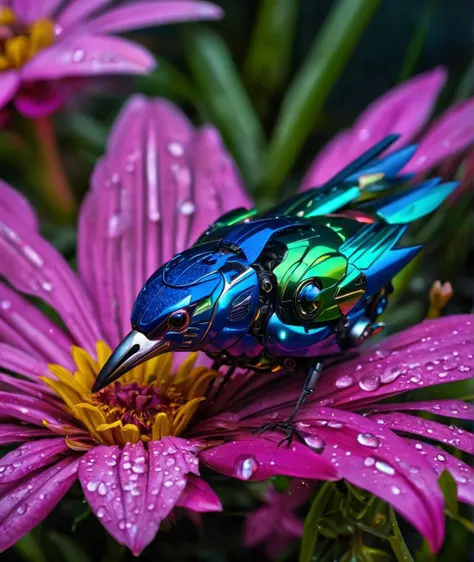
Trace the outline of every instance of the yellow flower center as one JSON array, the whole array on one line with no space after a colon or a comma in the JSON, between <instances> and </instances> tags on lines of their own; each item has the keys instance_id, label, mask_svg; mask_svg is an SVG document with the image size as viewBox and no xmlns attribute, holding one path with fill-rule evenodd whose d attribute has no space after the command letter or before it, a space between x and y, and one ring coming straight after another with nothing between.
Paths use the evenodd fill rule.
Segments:
<instances>
[{"instance_id":1,"label":"yellow flower center","mask_svg":"<svg viewBox=\"0 0 474 562\"><path fill-rule=\"evenodd\" d=\"M21 24L18 20L13 10L4 7L0 9L0 71L15 68L20 68L35 55L42 50L54 43L54 24L51 20L45 19L40 19L27 26Z\"/></svg>"},{"instance_id":2,"label":"yellow flower center","mask_svg":"<svg viewBox=\"0 0 474 562\"><path fill-rule=\"evenodd\" d=\"M91 388L99 372L111 354L111 349L101 340L97 345L97 361L82 348L73 347L72 356L77 368L73 374L60 365L49 365L49 369L55 378L43 377L44 382L50 386L65 403L65 407L89 432L96 441L109 445L115 444L123 445L128 442L158 440L165 436L182 434L205 395L211 380L219 374L205 367L194 367L198 354L190 354L174 373L172 369L173 355L169 353L150 360L134 368L116 382L97 393L93 394Z\"/></svg>"}]
</instances>

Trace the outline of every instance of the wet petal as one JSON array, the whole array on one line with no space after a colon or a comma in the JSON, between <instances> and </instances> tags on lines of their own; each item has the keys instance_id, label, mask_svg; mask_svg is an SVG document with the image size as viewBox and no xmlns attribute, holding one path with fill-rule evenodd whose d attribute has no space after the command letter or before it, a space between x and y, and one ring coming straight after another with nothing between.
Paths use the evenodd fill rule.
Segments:
<instances>
[{"instance_id":1,"label":"wet petal","mask_svg":"<svg viewBox=\"0 0 474 562\"><path fill-rule=\"evenodd\" d=\"M54 438L50 439L43 439L36 441L31 441L18 447L4 456L0 460L0 490L2 485L19 480L33 471L51 464L70 452L64 438Z\"/></svg>"},{"instance_id":2,"label":"wet petal","mask_svg":"<svg viewBox=\"0 0 474 562\"><path fill-rule=\"evenodd\" d=\"M102 15L88 22L87 28L99 33L114 33L128 31L140 28L191 20L217 19L221 17L223 13L219 7L208 2L177 0L169 1L163 0L159 2L151 1L136 2L132 5L124 6L109 10Z\"/></svg>"},{"instance_id":3,"label":"wet petal","mask_svg":"<svg viewBox=\"0 0 474 562\"><path fill-rule=\"evenodd\" d=\"M0 344L0 365L30 378L37 379L38 375L48 375L44 371L48 363L60 363L73 369L73 365L70 354L72 340L67 336L39 310L11 289L0 282L0 335L4 343Z\"/></svg>"},{"instance_id":4,"label":"wet petal","mask_svg":"<svg viewBox=\"0 0 474 562\"><path fill-rule=\"evenodd\" d=\"M94 310L85 291L80 285L78 279L62 256L45 240L36 232L0 208L0 272L16 289L34 297L42 299L56 310L79 345L94 352L96 340L102 339L95 318ZM44 334L41 348L45 345L44 339L51 336ZM10 313L9 308L1 312ZM2 292L7 290L2 287ZM54 343L49 345L55 347Z\"/></svg>"},{"instance_id":5,"label":"wet petal","mask_svg":"<svg viewBox=\"0 0 474 562\"><path fill-rule=\"evenodd\" d=\"M409 143L426 123L433 109L440 91L446 80L446 72L441 66L431 71L421 74L410 79L390 90L371 104L359 117L350 131L345 131L341 133L328 143L316 157L302 183L303 190L313 186L320 185L329 179L356 158L387 135L396 133L402 136L390 149L393 150Z\"/></svg>"},{"instance_id":6,"label":"wet petal","mask_svg":"<svg viewBox=\"0 0 474 562\"><path fill-rule=\"evenodd\" d=\"M433 440L452 446L471 454L474 454L474 435L463 429L453 425L447 426L443 424L430 420L397 412L398 413L376 414L369 416L372 420L384 425L395 431L405 433L418 435Z\"/></svg>"},{"instance_id":7,"label":"wet petal","mask_svg":"<svg viewBox=\"0 0 474 562\"><path fill-rule=\"evenodd\" d=\"M63 0L42 0L39 2L36 0L12 0L12 5L14 10L23 23L31 23L42 18L48 18Z\"/></svg>"},{"instance_id":8,"label":"wet petal","mask_svg":"<svg viewBox=\"0 0 474 562\"><path fill-rule=\"evenodd\" d=\"M390 404L377 405L374 410L374 413L392 411L403 411L410 410L425 411L440 416L445 416L451 418L457 418L467 420L474 420L474 409L472 404L458 400L451 399L449 400L435 400L419 402L405 402Z\"/></svg>"},{"instance_id":9,"label":"wet petal","mask_svg":"<svg viewBox=\"0 0 474 562\"><path fill-rule=\"evenodd\" d=\"M68 27L77 25L100 9L105 7L113 2L113 0L70 0L64 7L57 19L59 26L63 29L67 29Z\"/></svg>"},{"instance_id":10,"label":"wet petal","mask_svg":"<svg viewBox=\"0 0 474 562\"><path fill-rule=\"evenodd\" d=\"M136 296L147 278L161 265L193 242L197 233L224 212L243 200L241 185L225 152L213 134L213 144L209 130L198 134L192 145L193 129L184 114L170 103L160 99L150 101L137 95L128 102L116 122L109 139L107 154L97 166L93 177L92 186L81 212L79 230L79 269L81 277L96 301L96 306L110 342L115 345L130 329L130 311ZM225 201L218 195L226 188Z\"/></svg>"},{"instance_id":11,"label":"wet petal","mask_svg":"<svg viewBox=\"0 0 474 562\"><path fill-rule=\"evenodd\" d=\"M455 156L474 143L474 99L462 100L442 114L431 126L420 142L418 149L412 159L404 169L405 173L419 173L424 172L438 165L442 161Z\"/></svg>"},{"instance_id":12,"label":"wet petal","mask_svg":"<svg viewBox=\"0 0 474 562\"><path fill-rule=\"evenodd\" d=\"M20 84L20 75L15 69L10 71L2 72L0 75L0 109L7 105L11 100L17 91Z\"/></svg>"},{"instance_id":13,"label":"wet petal","mask_svg":"<svg viewBox=\"0 0 474 562\"><path fill-rule=\"evenodd\" d=\"M34 230L38 230L38 221L36 213L29 203L27 199L19 192L5 182L0 179L0 210L1 208L3 213L14 215L17 220L21 220L25 225Z\"/></svg>"},{"instance_id":14,"label":"wet petal","mask_svg":"<svg viewBox=\"0 0 474 562\"><path fill-rule=\"evenodd\" d=\"M198 512L209 512L222 511L222 503L209 484L199 477L190 473L187 484L181 496L175 506L183 507Z\"/></svg>"},{"instance_id":15,"label":"wet petal","mask_svg":"<svg viewBox=\"0 0 474 562\"><path fill-rule=\"evenodd\" d=\"M0 551L4 550L16 542L48 515L67 492L76 479L79 461L77 457L72 455L42 470L37 471L24 477L14 488L6 484L4 491L0 485L0 526L2 530L0 537Z\"/></svg>"},{"instance_id":16,"label":"wet petal","mask_svg":"<svg viewBox=\"0 0 474 562\"><path fill-rule=\"evenodd\" d=\"M268 438L248 438L223 444L201 451L200 459L212 469L223 474L245 480L264 480L276 475L283 475L301 478L328 480L338 480L337 470L324 458L300 443L294 441L290 447L283 446L279 448L278 444L281 439L279 433L272 436L273 441Z\"/></svg>"},{"instance_id":17,"label":"wet petal","mask_svg":"<svg viewBox=\"0 0 474 562\"><path fill-rule=\"evenodd\" d=\"M372 404L379 400L411 390L470 378L474 370L474 345L473 315L454 315L424 322L385 339L378 344L367 348L359 356L326 370L318 385L318 392L312 403L331 400L333 405L356 408Z\"/></svg>"},{"instance_id":18,"label":"wet petal","mask_svg":"<svg viewBox=\"0 0 474 562\"><path fill-rule=\"evenodd\" d=\"M153 540L161 522L176 505L186 485L188 472L197 474L197 458L192 446L186 441L178 438L166 437L161 440L148 443L148 452L144 447L142 442L126 444L123 450L116 446L99 446L87 453L82 460L79 473L80 480L87 500L98 518L111 535L121 544L126 544L136 556Z\"/></svg>"},{"instance_id":19,"label":"wet petal","mask_svg":"<svg viewBox=\"0 0 474 562\"><path fill-rule=\"evenodd\" d=\"M443 497L437 482L437 477L431 466L412 450L403 439L384 426L357 414L326 408L318 408L313 411L310 418L302 416L300 424L308 425L306 431L310 431L326 444L321 455L330 461L344 478L355 485L369 491L393 505L396 510L416 527L428 540L433 550L437 550L443 541L444 529Z\"/></svg>"},{"instance_id":20,"label":"wet petal","mask_svg":"<svg viewBox=\"0 0 474 562\"><path fill-rule=\"evenodd\" d=\"M0 445L8 445L25 441L29 441L37 437L49 437L51 434L49 430L26 425L3 423L0 426Z\"/></svg>"},{"instance_id":21,"label":"wet petal","mask_svg":"<svg viewBox=\"0 0 474 562\"><path fill-rule=\"evenodd\" d=\"M424 460L425 462L429 463L438 475L447 470L450 472L457 484L459 500L467 503L474 504L474 469L470 466L448 453L438 447L424 443L412 439L406 440Z\"/></svg>"},{"instance_id":22,"label":"wet petal","mask_svg":"<svg viewBox=\"0 0 474 562\"><path fill-rule=\"evenodd\" d=\"M68 77L92 76L114 74L139 74L147 72L154 68L156 63L149 51L137 44L122 38L105 36L79 35L74 35L42 51L28 62L23 69L22 74L25 81L46 80L56 80Z\"/></svg>"},{"instance_id":23,"label":"wet petal","mask_svg":"<svg viewBox=\"0 0 474 562\"><path fill-rule=\"evenodd\" d=\"M0 417L4 416L8 418L13 418L42 427L44 427L43 420L54 426L59 424L69 426L73 421L60 405L55 406L42 400L22 394L18 394L11 392L0 391Z\"/></svg>"}]
</instances>

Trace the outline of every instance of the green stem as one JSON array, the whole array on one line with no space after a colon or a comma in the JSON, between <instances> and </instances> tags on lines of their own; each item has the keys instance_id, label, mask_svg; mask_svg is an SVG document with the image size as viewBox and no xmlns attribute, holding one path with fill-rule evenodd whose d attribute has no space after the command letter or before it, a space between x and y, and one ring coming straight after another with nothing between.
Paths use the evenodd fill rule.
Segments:
<instances>
[{"instance_id":1,"label":"green stem","mask_svg":"<svg viewBox=\"0 0 474 562\"><path fill-rule=\"evenodd\" d=\"M50 117L43 117L32 121L35 134L44 172L43 181L39 182L42 194L58 220L62 223L70 222L74 216L76 207L76 201L71 187L62 164L59 152L55 129Z\"/></svg>"}]
</instances>

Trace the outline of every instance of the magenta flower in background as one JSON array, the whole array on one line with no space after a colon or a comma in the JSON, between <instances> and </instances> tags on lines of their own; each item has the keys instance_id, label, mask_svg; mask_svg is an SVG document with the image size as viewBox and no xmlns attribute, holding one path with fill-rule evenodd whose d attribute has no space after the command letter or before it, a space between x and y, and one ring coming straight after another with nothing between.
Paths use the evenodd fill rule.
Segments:
<instances>
[{"instance_id":1,"label":"magenta flower in background","mask_svg":"<svg viewBox=\"0 0 474 562\"><path fill-rule=\"evenodd\" d=\"M395 133L402 135L390 150L395 150L415 140L420 144L414 156L404 169L406 173L421 174L427 172L444 161L456 156L474 144L474 98L460 101L446 111L426 128L440 92L446 81L446 71L441 66L433 70L416 76L393 88L371 104L358 118L352 128L339 133L320 151L311 164L304 178L301 186L302 190L323 184L348 164L387 135Z\"/></svg>"},{"instance_id":2,"label":"magenta flower in background","mask_svg":"<svg viewBox=\"0 0 474 562\"><path fill-rule=\"evenodd\" d=\"M304 523L302 519L296 515L295 511L310 499L312 487L308 481L293 479L287 491L279 492L271 484L267 489L264 496L265 505L257 509L248 516L245 524L244 539L245 546L252 547L263 543L267 557L274 559L286 549L292 540L302 538Z\"/></svg>"},{"instance_id":3,"label":"magenta flower in background","mask_svg":"<svg viewBox=\"0 0 474 562\"><path fill-rule=\"evenodd\" d=\"M36 216L25 200L7 184L0 185L0 272L12 287L0 284L0 366L23 377L0 374L1 444L24 443L0 460L0 549L6 549L48 515L78 477L94 514L114 538L138 554L154 537L162 520L177 506L197 511L221 510L220 501L199 474L199 464L243 480L264 480L279 474L307 480L332 480L342 477L388 501L428 539L433 549L439 548L444 535L443 498L436 479L443 467L451 471L457 482L460 500L473 502L473 470L435 444L446 444L472 452L473 436L466 431L404 412L425 410L443 416L473 419L468 405L456 400L378 405L379 401L414 389L468 378L474 369L472 315L447 317L421 324L385 340L343 364L328 368L313 399L304 406L297 423L307 442L279 448L280 434L253 434L264 422L288 416L303 383L294 373L263 374L243 373L234 378L216 400L205 392L217 374L204 365L195 367L196 355L177 358L175 371L170 354L148 361L96 395L90 392L96 375L114 347L129 330L129 312L142 283L158 266L191 243L216 217L232 208L251 205L233 164L212 126L195 130L180 111L167 102L136 97L127 104L110 136L106 155L98 164L80 214L78 240L78 275L39 234ZM60 315L66 329L60 329L20 293L42 299Z\"/></svg>"},{"instance_id":4,"label":"magenta flower in background","mask_svg":"<svg viewBox=\"0 0 474 562\"><path fill-rule=\"evenodd\" d=\"M190 0L130 0L117 6L110 0L5 0L0 0L0 110L13 100L18 111L30 118L42 117L56 110L63 101L66 94L65 81L70 78L113 74L138 74L147 72L154 68L155 61L151 53L136 43L114 36L118 33L151 26L189 20L216 19L222 15L221 9L212 3Z\"/></svg>"}]
</instances>

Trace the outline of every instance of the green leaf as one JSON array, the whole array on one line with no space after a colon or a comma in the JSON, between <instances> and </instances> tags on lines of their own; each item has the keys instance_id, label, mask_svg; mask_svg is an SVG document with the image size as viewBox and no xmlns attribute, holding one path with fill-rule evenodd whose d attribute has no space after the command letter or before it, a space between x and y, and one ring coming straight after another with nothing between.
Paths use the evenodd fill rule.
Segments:
<instances>
[{"instance_id":1,"label":"green leaf","mask_svg":"<svg viewBox=\"0 0 474 562\"><path fill-rule=\"evenodd\" d=\"M63 560L66 562L91 562L91 559L88 554L84 552L72 538L66 535L60 534L55 531L48 532L48 538L53 544Z\"/></svg>"},{"instance_id":2,"label":"green leaf","mask_svg":"<svg viewBox=\"0 0 474 562\"><path fill-rule=\"evenodd\" d=\"M217 33L202 25L189 25L184 35L187 59L198 87L202 95L204 109L221 132L226 143L233 154L245 178L251 186L255 185L260 172L263 151L265 146L265 138L263 129L240 78L239 74L228 48L223 40Z\"/></svg>"},{"instance_id":3,"label":"green leaf","mask_svg":"<svg viewBox=\"0 0 474 562\"><path fill-rule=\"evenodd\" d=\"M262 181L262 189L267 195L276 191L293 165L303 145L311 131L326 99L352 53L360 37L380 4L380 0L338 0L334 5L315 41L306 60L293 81L283 101L280 114L269 149L269 153Z\"/></svg>"},{"instance_id":4,"label":"green leaf","mask_svg":"<svg viewBox=\"0 0 474 562\"><path fill-rule=\"evenodd\" d=\"M318 537L317 526L320 519L321 519L335 489L334 484L326 481L321 487L312 503L311 507L305 520L300 552L299 558L299 562L310 562L312 559L313 553Z\"/></svg>"},{"instance_id":5,"label":"green leaf","mask_svg":"<svg viewBox=\"0 0 474 562\"><path fill-rule=\"evenodd\" d=\"M441 474L439 478L439 484L444 496L445 502L445 508L451 515L456 516L458 513L457 484L451 474L445 469Z\"/></svg>"},{"instance_id":6,"label":"green leaf","mask_svg":"<svg viewBox=\"0 0 474 562\"><path fill-rule=\"evenodd\" d=\"M390 519L392 527L393 535L389 539L391 545L394 553L398 562L415 562L409 551L406 545L402 535L399 528L395 513L392 507L390 507Z\"/></svg>"},{"instance_id":7,"label":"green leaf","mask_svg":"<svg viewBox=\"0 0 474 562\"><path fill-rule=\"evenodd\" d=\"M15 544L13 548L19 553L23 560L30 562L47 562L47 556L43 553L39 542L35 535L34 530L24 536L18 541Z\"/></svg>"},{"instance_id":8,"label":"green leaf","mask_svg":"<svg viewBox=\"0 0 474 562\"><path fill-rule=\"evenodd\" d=\"M299 0L260 0L257 19L253 32L248 53L243 68L244 80L248 86L260 114L267 115L269 100L274 93L281 88L285 81L289 71L295 31L299 6Z\"/></svg>"},{"instance_id":9,"label":"green leaf","mask_svg":"<svg viewBox=\"0 0 474 562\"><path fill-rule=\"evenodd\" d=\"M136 78L136 90L150 96L163 96L177 101L196 101L196 93L188 77L179 71L164 59L157 57L158 65L157 69L150 73Z\"/></svg>"}]
</instances>

